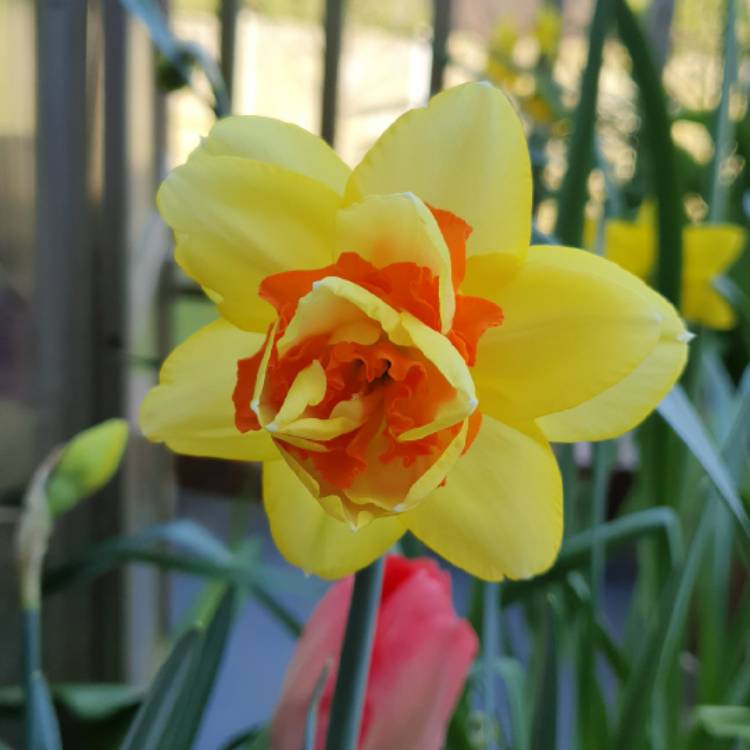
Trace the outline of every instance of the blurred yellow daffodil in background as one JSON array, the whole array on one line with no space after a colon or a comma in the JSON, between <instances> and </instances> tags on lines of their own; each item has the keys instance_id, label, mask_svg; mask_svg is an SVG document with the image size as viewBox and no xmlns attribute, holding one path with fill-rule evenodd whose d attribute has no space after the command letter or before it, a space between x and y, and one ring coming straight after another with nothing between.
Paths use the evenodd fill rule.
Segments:
<instances>
[{"instance_id":1,"label":"blurred yellow daffodil in background","mask_svg":"<svg viewBox=\"0 0 750 750\"><path fill-rule=\"evenodd\" d=\"M512 15L506 13L494 27L488 48L485 74L488 80L512 94L517 100L522 111L536 124L552 126L562 126L563 111L551 72L551 67L558 49L562 26L559 9L545 3L537 12L530 34L522 34L517 22ZM515 59L515 53L518 42L534 40L537 52L531 57L527 54L525 61L520 62Z\"/></svg>"},{"instance_id":2,"label":"blurred yellow daffodil in background","mask_svg":"<svg viewBox=\"0 0 750 750\"><path fill-rule=\"evenodd\" d=\"M548 4L544 4L538 12L536 16L533 34L539 45L541 54L549 58L554 57L557 53L562 31L562 20L558 9Z\"/></svg>"},{"instance_id":3,"label":"blurred yellow daffodil in background","mask_svg":"<svg viewBox=\"0 0 750 750\"><path fill-rule=\"evenodd\" d=\"M742 253L745 243L745 232L740 226L729 224L689 224L683 230L683 268L681 298L681 313L689 321L716 330L730 329L736 324L735 311L714 286L714 281L730 268ZM609 220L604 226L603 251L605 256L647 282L654 271L657 251L656 217L653 204L646 202L641 206L635 221ZM586 222L586 245L593 248L596 229L595 222Z\"/></svg>"},{"instance_id":4,"label":"blurred yellow daffodil in background","mask_svg":"<svg viewBox=\"0 0 750 750\"><path fill-rule=\"evenodd\" d=\"M667 393L685 366L687 333L676 312L662 297L621 267L585 251L551 246L531 247L531 172L523 128L507 98L491 85L474 83L450 89L393 123L352 171L321 139L293 125L259 117L232 117L219 122L187 162L169 175L157 196L161 213L176 235L176 260L216 303L220 318L180 344L163 365L159 384L142 404L141 424L147 436L181 453L263 462L263 498L275 542L288 560L305 570L332 579L369 565L408 530L451 562L483 579L526 578L547 569L555 559L563 533L561 476L549 442L609 439L639 424Z\"/></svg>"}]
</instances>

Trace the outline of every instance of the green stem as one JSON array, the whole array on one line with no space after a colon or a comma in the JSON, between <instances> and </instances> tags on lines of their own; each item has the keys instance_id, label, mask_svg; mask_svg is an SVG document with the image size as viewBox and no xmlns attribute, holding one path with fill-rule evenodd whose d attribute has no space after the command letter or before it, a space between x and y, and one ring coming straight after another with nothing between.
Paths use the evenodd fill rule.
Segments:
<instances>
[{"instance_id":1,"label":"green stem","mask_svg":"<svg viewBox=\"0 0 750 750\"><path fill-rule=\"evenodd\" d=\"M41 669L41 641L40 614L38 609L23 609L22 642L23 673L25 700L25 747L30 748L38 747L38 739L36 735L37 724L34 720L32 709L33 701L33 678Z\"/></svg>"},{"instance_id":2,"label":"green stem","mask_svg":"<svg viewBox=\"0 0 750 750\"><path fill-rule=\"evenodd\" d=\"M625 0L617 0L616 15L620 36L631 57L634 77L642 95L644 120L643 138L651 163L651 170L657 204L659 250L656 273L656 288L679 309L682 272L682 221L681 192L678 187L676 160L665 96L658 71L650 48L632 11Z\"/></svg>"},{"instance_id":3,"label":"green stem","mask_svg":"<svg viewBox=\"0 0 750 750\"><path fill-rule=\"evenodd\" d=\"M711 168L711 179L709 199L710 220L716 222L725 218L727 206L727 190L721 179L721 169L730 149L730 141L733 126L729 114L729 109L731 89L736 79L738 67L736 25L736 9L734 0L727 0L726 21L724 38L725 58L720 104L717 110L714 131L715 154Z\"/></svg>"},{"instance_id":4,"label":"green stem","mask_svg":"<svg viewBox=\"0 0 750 750\"><path fill-rule=\"evenodd\" d=\"M595 9L590 28L588 58L581 85L581 96L576 110L575 123L568 156L568 168L560 191L555 235L565 244L576 246L580 245L583 229L583 216L586 199L587 179L593 163L593 146L599 73L601 67L603 46L612 10L613 0L598 0Z\"/></svg>"},{"instance_id":5,"label":"green stem","mask_svg":"<svg viewBox=\"0 0 750 750\"><path fill-rule=\"evenodd\" d=\"M487 750L494 750L498 748L499 723L497 719L497 704L495 672L495 666L498 655L499 626L498 609L499 583L484 582L482 586L483 606L483 638L482 642L483 652L483 683L484 712L487 731Z\"/></svg>"},{"instance_id":6,"label":"green stem","mask_svg":"<svg viewBox=\"0 0 750 750\"><path fill-rule=\"evenodd\" d=\"M371 653L375 630L384 570L384 557L356 574L331 711L326 750L355 750L358 742Z\"/></svg>"}]
</instances>

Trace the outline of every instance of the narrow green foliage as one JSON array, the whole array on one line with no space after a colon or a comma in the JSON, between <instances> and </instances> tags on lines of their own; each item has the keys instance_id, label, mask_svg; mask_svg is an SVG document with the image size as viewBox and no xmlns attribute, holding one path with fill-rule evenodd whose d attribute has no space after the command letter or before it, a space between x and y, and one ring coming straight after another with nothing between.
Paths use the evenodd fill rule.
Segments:
<instances>
[{"instance_id":1,"label":"narrow green foliage","mask_svg":"<svg viewBox=\"0 0 750 750\"><path fill-rule=\"evenodd\" d=\"M549 598L546 604L542 632L542 650L539 656L540 664L536 682L531 744L532 750L548 750L557 746L557 714L560 659L558 639L561 635L559 628L560 623L555 610L555 603Z\"/></svg>"},{"instance_id":2,"label":"narrow green foliage","mask_svg":"<svg viewBox=\"0 0 750 750\"><path fill-rule=\"evenodd\" d=\"M623 695L618 718L611 745L614 750L629 750L639 746L646 732L655 693L663 690L669 667L674 664L683 635L690 600L708 542L708 527L704 525L699 527L690 547L685 565L673 573L650 624L642 637L630 679Z\"/></svg>"},{"instance_id":3,"label":"narrow green foliage","mask_svg":"<svg viewBox=\"0 0 750 750\"><path fill-rule=\"evenodd\" d=\"M188 687L182 697L180 703L180 718L171 731L160 750L184 750L192 746L197 733L216 678L238 603L237 589L229 588L219 603L201 641L200 649L194 661Z\"/></svg>"},{"instance_id":4,"label":"narrow green foliage","mask_svg":"<svg viewBox=\"0 0 750 750\"><path fill-rule=\"evenodd\" d=\"M175 722L183 720L179 713L182 699L188 690L193 666L199 655L202 637L200 631L196 628L185 633L179 640L154 680L144 701L133 722L120 750L160 750Z\"/></svg>"},{"instance_id":5,"label":"narrow green foliage","mask_svg":"<svg viewBox=\"0 0 750 750\"><path fill-rule=\"evenodd\" d=\"M381 558L355 575L354 587L341 655L337 680L331 711L326 750L355 750L358 740L371 654L376 624L385 563L384 558Z\"/></svg>"},{"instance_id":6,"label":"narrow green foliage","mask_svg":"<svg viewBox=\"0 0 750 750\"><path fill-rule=\"evenodd\" d=\"M658 407L659 413L690 450L709 476L729 511L734 517L742 533L739 537L742 541L741 549L747 554L750 550L750 518L740 498L731 474L712 442L699 416L682 389L678 386L671 391Z\"/></svg>"},{"instance_id":7,"label":"narrow green foliage","mask_svg":"<svg viewBox=\"0 0 750 750\"><path fill-rule=\"evenodd\" d=\"M631 56L633 76L640 90L643 106L644 125L642 130L644 143L650 163L657 208L658 226L658 253L656 273L656 288L678 308L680 300L682 273L682 210L674 146L671 137L671 125L667 110L666 98L652 52L639 26L638 22L626 0L616 0L616 17L620 38Z\"/></svg>"},{"instance_id":8,"label":"narrow green foliage","mask_svg":"<svg viewBox=\"0 0 750 750\"><path fill-rule=\"evenodd\" d=\"M205 630L201 627L194 627L181 636L153 682L145 699L133 722L120 750L185 750L192 746L214 683L236 607L237 593L230 589L222 599L211 622Z\"/></svg>"},{"instance_id":9,"label":"narrow green foliage","mask_svg":"<svg viewBox=\"0 0 750 750\"><path fill-rule=\"evenodd\" d=\"M595 116L598 94L598 83L604 43L615 0L597 0L589 32L589 47L586 67L582 78L580 99L575 113L571 143L568 155L568 166L559 195L557 221L554 234L565 244L579 246L582 238L584 211L587 195L587 180L593 163Z\"/></svg>"},{"instance_id":10,"label":"narrow green foliage","mask_svg":"<svg viewBox=\"0 0 750 750\"><path fill-rule=\"evenodd\" d=\"M675 564L681 559L683 546L680 522L674 511L668 508L656 507L629 515L601 525L596 531L589 530L576 534L565 539L556 563L548 572L528 581L518 582L509 582L504 591L505 603L509 604L525 598L552 583L562 581L570 571L581 569L590 563L593 547L598 544L607 552L631 542L643 539L649 535L657 534L663 537L665 548L669 559Z\"/></svg>"},{"instance_id":11,"label":"narrow green foliage","mask_svg":"<svg viewBox=\"0 0 750 750\"><path fill-rule=\"evenodd\" d=\"M200 526L188 520L179 520L170 523L153 526L133 535L115 538L89 548L83 555L47 572L44 579L44 592L48 595L72 585L88 582L118 566L130 562L146 563L168 570L175 570L246 588L292 636L297 637L301 631L301 625L296 617L282 604L271 590L298 590L299 586L288 574L270 566L261 564L239 552L235 554L220 541ZM311 581L305 581L304 593L313 596L323 590ZM170 549L165 549L164 544L170 545Z\"/></svg>"},{"instance_id":12,"label":"narrow green foliage","mask_svg":"<svg viewBox=\"0 0 750 750\"><path fill-rule=\"evenodd\" d=\"M707 733L716 738L750 741L750 707L744 706L738 706L702 705L697 708L694 714L694 722Z\"/></svg>"},{"instance_id":13,"label":"narrow green foliage","mask_svg":"<svg viewBox=\"0 0 750 750\"><path fill-rule=\"evenodd\" d=\"M305 737L303 750L315 750L315 744L317 733L317 727L318 713L320 702L330 670L330 665L326 663L315 685L310 703L307 712L305 724Z\"/></svg>"},{"instance_id":14,"label":"narrow green foliage","mask_svg":"<svg viewBox=\"0 0 750 750\"><path fill-rule=\"evenodd\" d=\"M41 630L40 613L38 609L28 609L23 612L23 674L25 698L25 738L27 750L58 750L62 747L59 728L49 689L42 671L41 656Z\"/></svg>"}]
</instances>

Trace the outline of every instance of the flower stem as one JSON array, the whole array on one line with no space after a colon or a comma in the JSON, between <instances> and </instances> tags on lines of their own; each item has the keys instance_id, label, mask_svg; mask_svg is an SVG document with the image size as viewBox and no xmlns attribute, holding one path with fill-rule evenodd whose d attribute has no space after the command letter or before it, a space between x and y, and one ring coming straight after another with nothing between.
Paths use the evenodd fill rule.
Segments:
<instances>
[{"instance_id":1,"label":"flower stem","mask_svg":"<svg viewBox=\"0 0 750 750\"><path fill-rule=\"evenodd\" d=\"M376 622L384 569L384 558L381 558L356 574L331 711L326 750L355 750L358 741Z\"/></svg>"}]
</instances>

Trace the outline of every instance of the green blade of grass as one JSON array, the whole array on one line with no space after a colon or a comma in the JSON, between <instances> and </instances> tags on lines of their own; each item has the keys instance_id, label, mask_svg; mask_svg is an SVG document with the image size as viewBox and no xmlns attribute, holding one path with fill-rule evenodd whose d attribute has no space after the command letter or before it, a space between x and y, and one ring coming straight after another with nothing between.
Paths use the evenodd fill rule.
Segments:
<instances>
[{"instance_id":1,"label":"green blade of grass","mask_svg":"<svg viewBox=\"0 0 750 750\"><path fill-rule=\"evenodd\" d=\"M677 385L658 407L659 413L690 450L706 472L742 532L739 537L746 561L750 548L750 519L738 493L731 474L712 442L699 416L682 389Z\"/></svg>"},{"instance_id":2,"label":"green blade of grass","mask_svg":"<svg viewBox=\"0 0 750 750\"><path fill-rule=\"evenodd\" d=\"M635 660L630 680L623 694L611 746L613 750L629 750L640 747L648 726L651 709L657 692L662 691L669 667L674 664L684 631L690 600L709 539L708 526L700 523L697 533L690 546L686 562L681 569L673 573L649 628L640 642L641 646Z\"/></svg>"},{"instance_id":3,"label":"green blade of grass","mask_svg":"<svg viewBox=\"0 0 750 750\"><path fill-rule=\"evenodd\" d=\"M657 534L662 536L670 560L674 566L682 557L682 533L679 518L671 508L657 507L634 513L601 525L594 533L590 529L571 536L564 541L556 563L549 571L529 581L507 582L503 596L507 605L523 599L549 585L563 580L568 573L589 565L594 545L599 544L608 552L627 544Z\"/></svg>"},{"instance_id":4,"label":"green blade of grass","mask_svg":"<svg viewBox=\"0 0 750 750\"><path fill-rule=\"evenodd\" d=\"M594 151L593 147L599 75L601 67L603 47L615 0L597 0L589 32L589 45L586 67L583 74L580 98L573 121L573 132L568 157L568 165L558 199L558 211L555 234L563 243L574 246L580 246L583 229L583 214L586 201L587 179L593 163Z\"/></svg>"},{"instance_id":5,"label":"green blade of grass","mask_svg":"<svg viewBox=\"0 0 750 750\"><path fill-rule=\"evenodd\" d=\"M167 660L160 670L151 686L144 702L136 715L120 750L162 750L164 739L174 722L183 720L177 714L182 697L190 680L193 665L199 654L202 636L198 629L192 629L184 634L178 641Z\"/></svg>"}]
</instances>

